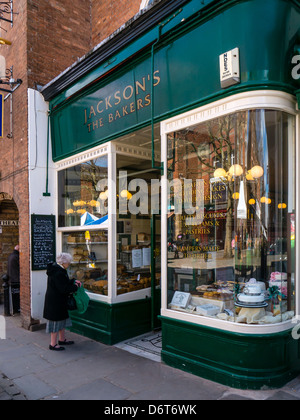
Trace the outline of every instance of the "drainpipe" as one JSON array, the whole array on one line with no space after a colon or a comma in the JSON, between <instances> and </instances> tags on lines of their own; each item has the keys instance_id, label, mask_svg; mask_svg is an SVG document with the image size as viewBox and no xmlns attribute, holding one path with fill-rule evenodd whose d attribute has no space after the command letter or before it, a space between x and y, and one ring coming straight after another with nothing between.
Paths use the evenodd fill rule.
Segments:
<instances>
[{"instance_id":1,"label":"drainpipe","mask_svg":"<svg viewBox=\"0 0 300 420\"><path fill-rule=\"evenodd\" d=\"M48 113L47 133L47 153L46 172L46 192L43 193L43 196L46 197L50 197L51 195L48 190L49 184L49 154L50 144L49 146L50 138L49 134L50 128L50 110Z\"/></svg>"},{"instance_id":2,"label":"drainpipe","mask_svg":"<svg viewBox=\"0 0 300 420\"><path fill-rule=\"evenodd\" d=\"M160 170L162 175L163 175L164 171L164 167L163 162L161 162L161 166L156 166L155 163L155 151L154 146L155 148L154 129L154 58L155 48L158 44L160 42L161 32L164 24L160 23L158 29L158 35L157 39L153 44L151 50L151 131L152 153L152 168Z\"/></svg>"},{"instance_id":3,"label":"drainpipe","mask_svg":"<svg viewBox=\"0 0 300 420\"><path fill-rule=\"evenodd\" d=\"M165 26L179 14L181 13L183 9L181 7L177 12L172 15L169 19L164 22L160 23L158 26L158 35L156 41L152 44L151 53L151 128L152 150L152 168L155 169L160 170L162 175L164 174L164 164L165 163L161 162L161 166L156 166L155 163L154 138L154 69L155 71L154 64L154 55L156 46L159 44L161 38L162 30Z\"/></svg>"},{"instance_id":4,"label":"drainpipe","mask_svg":"<svg viewBox=\"0 0 300 420\"><path fill-rule=\"evenodd\" d=\"M298 104L299 111L300 109L300 89L295 92Z\"/></svg>"}]
</instances>

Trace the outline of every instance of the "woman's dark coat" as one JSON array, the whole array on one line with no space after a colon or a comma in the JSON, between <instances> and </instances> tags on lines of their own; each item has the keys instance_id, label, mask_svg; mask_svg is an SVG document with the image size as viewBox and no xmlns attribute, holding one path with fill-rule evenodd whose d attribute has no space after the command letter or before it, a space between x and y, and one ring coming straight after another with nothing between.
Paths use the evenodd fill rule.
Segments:
<instances>
[{"instance_id":1,"label":"woman's dark coat","mask_svg":"<svg viewBox=\"0 0 300 420\"><path fill-rule=\"evenodd\" d=\"M20 274L19 255L19 251L15 250L10 254L8 258L8 271L9 281L11 285L18 284L20 283Z\"/></svg>"},{"instance_id":2,"label":"woman's dark coat","mask_svg":"<svg viewBox=\"0 0 300 420\"><path fill-rule=\"evenodd\" d=\"M67 308L67 301L68 295L72 293L77 291L78 287L74 284L74 280L70 280L66 270L60 266L56 263L48 264L47 270L48 280L47 293L46 291L44 310L44 318L51 321L60 321L65 320L69 318L69 314Z\"/></svg>"}]
</instances>

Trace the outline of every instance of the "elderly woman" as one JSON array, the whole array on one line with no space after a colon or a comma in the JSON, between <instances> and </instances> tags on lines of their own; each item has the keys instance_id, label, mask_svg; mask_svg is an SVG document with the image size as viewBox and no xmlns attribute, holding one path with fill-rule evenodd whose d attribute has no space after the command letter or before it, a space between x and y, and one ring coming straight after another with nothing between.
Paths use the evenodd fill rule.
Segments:
<instances>
[{"instance_id":1,"label":"elderly woman","mask_svg":"<svg viewBox=\"0 0 300 420\"><path fill-rule=\"evenodd\" d=\"M71 341L67 341L65 337L65 328L72 326L67 307L67 299L70 294L76 292L81 285L79 281L70 280L68 275L67 270L72 260L72 256L66 253L62 253L57 256L57 262L49 264L47 268L48 282L47 290L45 298L44 313L44 318L48 321L47 323L46 332L51 334L51 343L48 349L55 351L61 351L66 349L61 346L75 344ZM59 339L57 344L57 338Z\"/></svg>"}]
</instances>

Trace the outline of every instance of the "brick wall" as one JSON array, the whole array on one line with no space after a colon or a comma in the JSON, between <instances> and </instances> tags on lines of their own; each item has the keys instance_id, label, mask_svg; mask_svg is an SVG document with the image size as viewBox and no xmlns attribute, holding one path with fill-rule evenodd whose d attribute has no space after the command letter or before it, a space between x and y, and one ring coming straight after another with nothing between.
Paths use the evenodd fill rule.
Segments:
<instances>
[{"instance_id":1,"label":"brick wall","mask_svg":"<svg viewBox=\"0 0 300 420\"><path fill-rule=\"evenodd\" d=\"M30 88L35 88L36 84L45 85L90 50L91 44L91 21L90 17L91 13L90 0L28 0L28 83Z\"/></svg>"},{"instance_id":2,"label":"brick wall","mask_svg":"<svg viewBox=\"0 0 300 420\"><path fill-rule=\"evenodd\" d=\"M27 5L25 0L19 0L14 10L19 13L14 16L14 25L12 29L10 24L1 22L1 26L7 30L7 32L1 32L1 36L11 41L12 46L0 46L0 54L6 56L6 68L13 66L13 77L16 79L22 79L23 83L14 93L13 95L5 100L4 109L4 137L0 141L0 192L8 193L13 199L20 214L20 235L19 240L22 250L20 257L21 273L22 282L21 287L24 296L22 305L27 323L30 318L30 287L29 264L30 259L29 240L29 226L28 181L28 147L27 134L28 130L27 117L27 44L26 32L27 12ZM2 247L2 251L5 257L11 252L14 247L16 240L16 234L11 239L13 243L9 244L7 240L3 241ZM4 230L5 236L8 239L7 229ZM9 88L5 84L4 88ZM14 206L13 201L10 205Z\"/></svg>"},{"instance_id":3,"label":"brick wall","mask_svg":"<svg viewBox=\"0 0 300 420\"><path fill-rule=\"evenodd\" d=\"M92 0L92 45L95 46L105 39L129 20L136 14L139 12L141 0L133 0L129 1L125 0Z\"/></svg>"}]
</instances>

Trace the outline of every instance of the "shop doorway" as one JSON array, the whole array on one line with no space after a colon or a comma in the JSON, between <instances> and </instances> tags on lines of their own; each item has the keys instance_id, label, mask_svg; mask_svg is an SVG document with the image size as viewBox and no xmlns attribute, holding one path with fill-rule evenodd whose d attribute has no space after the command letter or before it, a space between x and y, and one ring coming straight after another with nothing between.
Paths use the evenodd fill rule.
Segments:
<instances>
[{"instance_id":1,"label":"shop doorway","mask_svg":"<svg viewBox=\"0 0 300 420\"><path fill-rule=\"evenodd\" d=\"M154 144L155 146L152 151L151 130L150 126L146 128L117 140L115 143L117 152L116 158L117 178L117 232L118 264L117 294L128 294L128 300L132 299L129 294L143 288L149 290L149 297L151 297L151 312L150 316L151 330L158 330L161 326L159 318L161 307L161 245L160 191L161 171L153 166L153 153L156 161L160 161L160 139L159 124L154 129L155 137Z\"/></svg>"},{"instance_id":2,"label":"shop doorway","mask_svg":"<svg viewBox=\"0 0 300 420\"><path fill-rule=\"evenodd\" d=\"M128 352L153 361L157 362L161 362L162 340L162 333L161 329L160 329L142 335L131 339L126 340L123 342L116 344L115 347L119 348Z\"/></svg>"},{"instance_id":3,"label":"shop doorway","mask_svg":"<svg viewBox=\"0 0 300 420\"><path fill-rule=\"evenodd\" d=\"M0 191L0 293L1 299L3 296L3 291L2 276L7 274L8 259L9 255L13 252L16 245L19 244L19 212L17 207L12 197L6 193Z\"/></svg>"}]
</instances>

